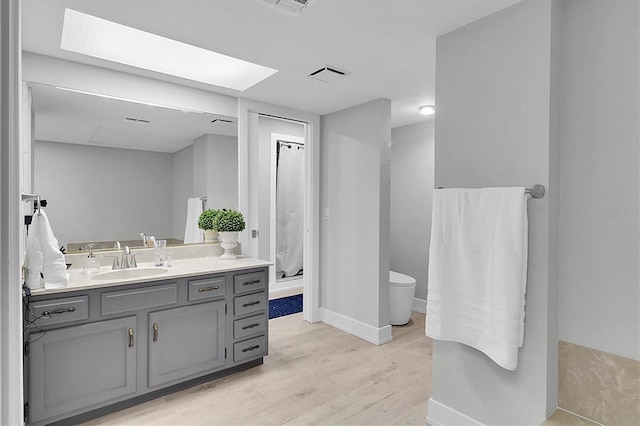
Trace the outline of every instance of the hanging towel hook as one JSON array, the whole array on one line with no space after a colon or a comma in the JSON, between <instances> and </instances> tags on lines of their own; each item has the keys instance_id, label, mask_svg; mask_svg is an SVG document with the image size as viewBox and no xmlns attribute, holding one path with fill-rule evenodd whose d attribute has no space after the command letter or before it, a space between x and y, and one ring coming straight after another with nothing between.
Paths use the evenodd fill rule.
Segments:
<instances>
[{"instance_id":1,"label":"hanging towel hook","mask_svg":"<svg viewBox=\"0 0 640 426\"><path fill-rule=\"evenodd\" d=\"M23 193L22 192L21 197L22 202L35 201L33 200L37 201L37 212L39 216L41 212L41 199L40 195L29 194L27 193Z\"/></svg>"}]
</instances>

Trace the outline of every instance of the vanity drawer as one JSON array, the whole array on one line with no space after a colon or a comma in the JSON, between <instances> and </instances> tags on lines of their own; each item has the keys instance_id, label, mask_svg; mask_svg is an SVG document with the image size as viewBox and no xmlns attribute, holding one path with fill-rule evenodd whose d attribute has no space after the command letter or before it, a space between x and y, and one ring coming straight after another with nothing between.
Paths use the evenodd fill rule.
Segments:
<instances>
[{"instance_id":1,"label":"vanity drawer","mask_svg":"<svg viewBox=\"0 0 640 426\"><path fill-rule=\"evenodd\" d=\"M114 314L135 311L143 309L168 305L177 303L177 283L170 283L170 284L124 290L105 293L101 294L101 303L102 315Z\"/></svg>"},{"instance_id":2,"label":"vanity drawer","mask_svg":"<svg viewBox=\"0 0 640 426\"><path fill-rule=\"evenodd\" d=\"M264 332L266 328L267 324L267 320L265 314L258 315L234 321L234 339L239 339L251 335Z\"/></svg>"},{"instance_id":3,"label":"vanity drawer","mask_svg":"<svg viewBox=\"0 0 640 426\"><path fill-rule=\"evenodd\" d=\"M253 273L236 275L234 277L234 293L238 294L266 288L266 277L263 271Z\"/></svg>"},{"instance_id":4,"label":"vanity drawer","mask_svg":"<svg viewBox=\"0 0 640 426\"><path fill-rule=\"evenodd\" d=\"M191 301L214 298L225 295L225 276L221 277L214 277L206 279L190 280L188 284L188 300Z\"/></svg>"},{"instance_id":5,"label":"vanity drawer","mask_svg":"<svg viewBox=\"0 0 640 426\"><path fill-rule=\"evenodd\" d=\"M260 292L244 296L234 297L234 315L238 316L255 312L265 310L266 306L266 292Z\"/></svg>"},{"instance_id":6,"label":"vanity drawer","mask_svg":"<svg viewBox=\"0 0 640 426\"><path fill-rule=\"evenodd\" d=\"M262 356L266 354L266 336L260 336L251 339L240 342L234 343L234 361L242 361L242 360L254 357Z\"/></svg>"},{"instance_id":7,"label":"vanity drawer","mask_svg":"<svg viewBox=\"0 0 640 426\"><path fill-rule=\"evenodd\" d=\"M88 295L83 296L37 301L29 303L29 309L32 314L31 319L39 318L36 322L37 325L42 326L64 323L88 319Z\"/></svg>"}]
</instances>

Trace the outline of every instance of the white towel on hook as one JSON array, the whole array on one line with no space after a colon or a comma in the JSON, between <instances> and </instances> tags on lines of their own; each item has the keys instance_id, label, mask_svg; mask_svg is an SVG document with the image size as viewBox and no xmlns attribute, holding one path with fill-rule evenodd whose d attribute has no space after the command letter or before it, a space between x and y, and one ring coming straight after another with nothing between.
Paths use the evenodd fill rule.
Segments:
<instances>
[{"instance_id":1,"label":"white towel on hook","mask_svg":"<svg viewBox=\"0 0 640 426\"><path fill-rule=\"evenodd\" d=\"M39 240L37 235L39 231L38 229L40 221L32 220L31 226L27 235L25 259L25 285L31 289L37 289L45 287L41 276L42 264L43 258Z\"/></svg>"},{"instance_id":2,"label":"white towel on hook","mask_svg":"<svg viewBox=\"0 0 640 426\"><path fill-rule=\"evenodd\" d=\"M47 216L44 209L40 209L39 213L34 214L33 219L36 223L35 234L39 241L42 254L42 272L44 279L45 288L60 288L68 286L69 280L65 258L59 248L58 241L53 233Z\"/></svg>"},{"instance_id":3,"label":"white towel on hook","mask_svg":"<svg viewBox=\"0 0 640 426\"><path fill-rule=\"evenodd\" d=\"M439 189L434 192L428 283L426 334L435 339L459 342L480 350L505 369L515 370L517 366L518 348L522 346L524 334L524 315L527 267L528 225L526 201L529 197L523 187L511 188L457 189Z\"/></svg>"},{"instance_id":4,"label":"white towel on hook","mask_svg":"<svg viewBox=\"0 0 640 426\"><path fill-rule=\"evenodd\" d=\"M198 197L194 198L189 198L187 204L187 214L184 241L185 244L192 243L202 243L204 239L203 231L198 228L198 220L203 210L203 206L202 199Z\"/></svg>"}]
</instances>

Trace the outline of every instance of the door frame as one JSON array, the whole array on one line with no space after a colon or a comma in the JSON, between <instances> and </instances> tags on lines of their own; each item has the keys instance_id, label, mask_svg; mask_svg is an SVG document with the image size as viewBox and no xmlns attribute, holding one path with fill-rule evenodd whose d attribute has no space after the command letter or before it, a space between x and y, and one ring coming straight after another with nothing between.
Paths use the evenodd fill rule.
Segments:
<instances>
[{"instance_id":1,"label":"door frame","mask_svg":"<svg viewBox=\"0 0 640 426\"><path fill-rule=\"evenodd\" d=\"M20 193L21 187L21 167L22 107L20 17L20 0L2 0L0 7L0 15L2 31L0 39L0 84L2 95L0 110L0 159L0 233L2 237L0 244L0 349L0 424L23 424L22 325L21 247L23 225L20 213L22 205Z\"/></svg>"},{"instance_id":2,"label":"door frame","mask_svg":"<svg viewBox=\"0 0 640 426\"><path fill-rule=\"evenodd\" d=\"M258 238L251 238L251 230L258 230L259 204L258 148L257 150L258 125L257 114L282 118L305 123L305 169L306 177L304 221L305 236L303 262L305 266L303 277L303 319L311 323L320 321L319 308L319 272L320 240L319 236L320 214L320 114L303 112L239 97L238 104L238 170L239 210L245 215L247 224L246 231L239 234L243 253L258 258Z\"/></svg>"},{"instance_id":3,"label":"door frame","mask_svg":"<svg viewBox=\"0 0 640 426\"><path fill-rule=\"evenodd\" d=\"M277 231L277 215L276 190L277 166L276 162L277 148L278 141L290 141L304 144L305 138L296 136L278 133L271 133L270 142L270 156L271 162L270 185L270 261L274 266L270 268L269 279L271 284L276 283L276 269ZM307 188L305 186L305 196ZM306 164L305 171L306 173ZM306 132L306 124L305 129Z\"/></svg>"}]
</instances>

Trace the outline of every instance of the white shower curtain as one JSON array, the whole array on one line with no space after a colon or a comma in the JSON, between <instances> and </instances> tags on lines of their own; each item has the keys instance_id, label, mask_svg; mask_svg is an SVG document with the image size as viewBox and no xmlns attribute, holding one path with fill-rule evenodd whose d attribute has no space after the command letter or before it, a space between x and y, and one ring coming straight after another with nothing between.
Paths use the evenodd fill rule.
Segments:
<instances>
[{"instance_id":1,"label":"white shower curtain","mask_svg":"<svg viewBox=\"0 0 640 426\"><path fill-rule=\"evenodd\" d=\"M303 224L304 190L304 147L293 143L287 144L279 142L279 149L276 188L276 273L285 277L296 276L303 268Z\"/></svg>"}]
</instances>

